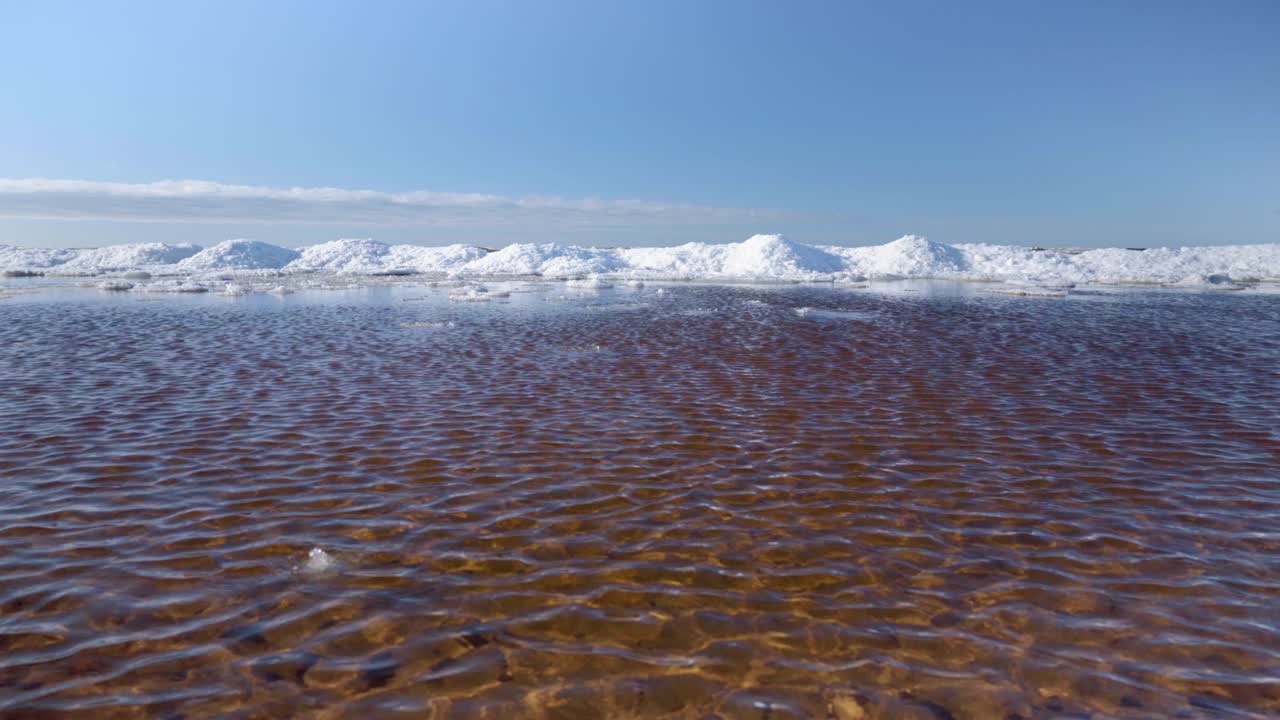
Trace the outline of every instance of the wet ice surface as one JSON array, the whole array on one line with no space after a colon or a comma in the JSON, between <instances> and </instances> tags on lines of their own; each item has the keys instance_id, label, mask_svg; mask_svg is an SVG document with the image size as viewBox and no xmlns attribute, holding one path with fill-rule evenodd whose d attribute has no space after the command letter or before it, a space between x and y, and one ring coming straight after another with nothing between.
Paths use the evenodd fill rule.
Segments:
<instances>
[{"instance_id":1,"label":"wet ice surface","mask_svg":"<svg viewBox=\"0 0 1280 720\"><path fill-rule=\"evenodd\" d=\"M1064 297L989 295L973 284L893 283L859 289L771 286L572 287L556 283L396 283L344 291L246 295L109 292L36 280L6 280L0 323L0 716L343 716L770 717L1265 717L1280 712L1280 376L1280 296L1256 293L1073 290Z\"/></svg>"}]
</instances>

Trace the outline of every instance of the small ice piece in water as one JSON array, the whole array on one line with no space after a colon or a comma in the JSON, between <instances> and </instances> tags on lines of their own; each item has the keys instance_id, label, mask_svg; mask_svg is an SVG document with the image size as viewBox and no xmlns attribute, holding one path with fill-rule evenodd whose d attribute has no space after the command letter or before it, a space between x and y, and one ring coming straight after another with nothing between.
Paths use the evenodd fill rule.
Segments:
<instances>
[{"instance_id":1,"label":"small ice piece in water","mask_svg":"<svg viewBox=\"0 0 1280 720\"><path fill-rule=\"evenodd\" d=\"M233 283L229 283L224 286L222 293L223 295L234 296L240 296L248 294L249 290L245 286Z\"/></svg>"},{"instance_id":2,"label":"small ice piece in water","mask_svg":"<svg viewBox=\"0 0 1280 720\"><path fill-rule=\"evenodd\" d=\"M268 291L269 293L274 295L281 296L293 293L293 290L282 285L275 287Z\"/></svg>"},{"instance_id":3,"label":"small ice piece in water","mask_svg":"<svg viewBox=\"0 0 1280 720\"><path fill-rule=\"evenodd\" d=\"M301 569L302 572L308 574L322 574L330 571L334 568L336 563L332 556L320 547L314 547L309 552L306 560Z\"/></svg>"},{"instance_id":4,"label":"small ice piece in water","mask_svg":"<svg viewBox=\"0 0 1280 720\"><path fill-rule=\"evenodd\" d=\"M1014 284L987 288L981 292L992 294L1020 297L1035 297L1062 298L1068 296L1068 290L1064 288Z\"/></svg>"},{"instance_id":5,"label":"small ice piece in water","mask_svg":"<svg viewBox=\"0 0 1280 720\"><path fill-rule=\"evenodd\" d=\"M105 280L98 284L98 288L105 291L128 291L134 289L134 283L120 280Z\"/></svg>"},{"instance_id":6,"label":"small ice piece in water","mask_svg":"<svg viewBox=\"0 0 1280 720\"><path fill-rule=\"evenodd\" d=\"M611 288L612 284L598 277L589 277L589 278L570 280L566 282L566 286L574 288L598 290Z\"/></svg>"},{"instance_id":7,"label":"small ice piece in water","mask_svg":"<svg viewBox=\"0 0 1280 720\"><path fill-rule=\"evenodd\" d=\"M1189 287L1216 290L1237 290L1244 289L1244 285L1238 283L1228 275L1219 273L1220 274L1196 275L1190 275L1171 285L1178 287Z\"/></svg>"},{"instance_id":8,"label":"small ice piece in water","mask_svg":"<svg viewBox=\"0 0 1280 720\"><path fill-rule=\"evenodd\" d=\"M490 300L494 297L502 297L502 294L497 294L491 295L486 287L482 285L469 285L453 289L448 296L449 300L455 302L485 302Z\"/></svg>"},{"instance_id":9,"label":"small ice piece in water","mask_svg":"<svg viewBox=\"0 0 1280 720\"><path fill-rule=\"evenodd\" d=\"M870 321L876 319L876 313L872 312L851 310L828 309L805 306L795 309L796 314L802 317L817 319L837 319Z\"/></svg>"},{"instance_id":10,"label":"small ice piece in water","mask_svg":"<svg viewBox=\"0 0 1280 720\"><path fill-rule=\"evenodd\" d=\"M409 322L401 323L400 327L408 329L439 329L456 327L456 324L452 321L443 322L439 321L419 321L417 322Z\"/></svg>"}]
</instances>

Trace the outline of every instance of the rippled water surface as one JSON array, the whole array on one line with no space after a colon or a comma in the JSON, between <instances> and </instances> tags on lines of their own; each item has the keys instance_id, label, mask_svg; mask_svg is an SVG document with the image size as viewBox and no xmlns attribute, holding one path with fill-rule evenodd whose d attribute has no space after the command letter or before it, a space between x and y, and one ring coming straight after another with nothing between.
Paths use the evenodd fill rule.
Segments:
<instances>
[{"instance_id":1,"label":"rippled water surface","mask_svg":"<svg viewBox=\"0 0 1280 720\"><path fill-rule=\"evenodd\" d=\"M977 293L685 286L576 293L547 283L484 302L450 303L447 289L407 286L285 296L144 298L71 290L10 293L0 311L0 717L599 717L850 718L1265 717L1280 711L1280 296L1159 292L1016 299Z\"/></svg>"}]
</instances>

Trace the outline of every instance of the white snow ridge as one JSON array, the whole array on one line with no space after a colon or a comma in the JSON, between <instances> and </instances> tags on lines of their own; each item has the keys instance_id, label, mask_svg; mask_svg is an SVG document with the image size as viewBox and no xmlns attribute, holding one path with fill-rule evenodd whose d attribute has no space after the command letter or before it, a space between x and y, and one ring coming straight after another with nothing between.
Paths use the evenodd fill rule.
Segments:
<instances>
[{"instance_id":1,"label":"white snow ridge","mask_svg":"<svg viewBox=\"0 0 1280 720\"><path fill-rule=\"evenodd\" d=\"M154 276L202 277L242 273L248 275L324 274L356 276L432 274L478 280L516 276L593 281L602 286L611 282L677 280L751 282L858 282L865 279L936 279L997 281L1030 286L1066 287L1075 284L1157 284L1200 289L1234 289L1258 282L1280 281L1280 243L1206 247L1061 251L983 244L949 245L911 235L875 247L808 246L779 235L755 235L741 242L721 244L691 243L673 247L597 248L548 243L513 244L492 252L469 244L438 247L386 244L369 239L342 239L294 250L254 240L228 240L203 250L192 244L138 243L83 250L24 248L0 244L0 273L6 276L135 274L138 279Z\"/></svg>"}]
</instances>

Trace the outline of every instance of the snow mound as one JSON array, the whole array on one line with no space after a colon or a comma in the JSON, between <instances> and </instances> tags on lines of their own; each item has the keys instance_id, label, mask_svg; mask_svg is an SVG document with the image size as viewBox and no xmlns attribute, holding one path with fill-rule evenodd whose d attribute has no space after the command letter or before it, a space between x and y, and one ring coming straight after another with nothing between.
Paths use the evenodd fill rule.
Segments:
<instances>
[{"instance_id":1,"label":"snow mound","mask_svg":"<svg viewBox=\"0 0 1280 720\"><path fill-rule=\"evenodd\" d=\"M232 270L278 269L282 268L299 257L299 253L289 249L254 240L242 239L235 239L225 241L197 253L176 264L179 270L185 272L200 272Z\"/></svg>"},{"instance_id":2,"label":"snow mound","mask_svg":"<svg viewBox=\"0 0 1280 720\"><path fill-rule=\"evenodd\" d=\"M963 253L956 247L932 241L921 236L907 235L884 245L866 248L846 249L841 253L849 264L849 268L862 275L881 278L946 278L963 277L969 265Z\"/></svg>"},{"instance_id":3,"label":"snow mound","mask_svg":"<svg viewBox=\"0 0 1280 720\"><path fill-rule=\"evenodd\" d=\"M487 256L488 252L477 246L461 244L439 247L429 247L409 245L401 245L391 246L388 257L392 264L409 268L418 273L457 273L470 263Z\"/></svg>"},{"instance_id":4,"label":"snow mound","mask_svg":"<svg viewBox=\"0 0 1280 720\"><path fill-rule=\"evenodd\" d=\"M722 276L726 257L733 245L720 245L700 243L689 243L679 246L664 248L628 248L618 252L627 269L624 274L634 279L645 280L688 280L707 279Z\"/></svg>"},{"instance_id":5,"label":"snow mound","mask_svg":"<svg viewBox=\"0 0 1280 720\"><path fill-rule=\"evenodd\" d=\"M352 274L374 274L385 272L388 267L386 260L390 250L389 245L369 239L338 239L302 249L298 257L283 267L287 271L297 271L310 272L323 271Z\"/></svg>"},{"instance_id":6,"label":"snow mound","mask_svg":"<svg viewBox=\"0 0 1280 720\"><path fill-rule=\"evenodd\" d=\"M302 249L299 257L282 268L288 272L327 272L358 275L403 275L419 273L455 273L467 264L486 256L487 252L476 246L458 244L442 247L428 247L409 245L389 245L369 239L340 239Z\"/></svg>"},{"instance_id":7,"label":"snow mound","mask_svg":"<svg viewBox=\"0 0 1280 720\"><path fill-rule=\"evenodd\" d=\"M816 279L820 276L830 276L844 271L844 264L839 257L816 247L799 244L779 235L756 235L743 242L729 247L724 256L720 274L726 277L779 280Z\"/></svg>"},{"instance_id":8,"label":"snow mound","mask_svg":"<svg viewBox=\"0 0 1280 720\"><path fill-rule=\"evenodd\" d=\"M176 264L202 251L200 246L188 243L170 244L157 242L116 245L83 251L74 258L56 268L56 272L71 274L76 273L95 274L107 272L132 271L159 266Z\"/></svg>"},{"instance_id":9,"label":"snow mound","mask_svg":"<svg viewBox=\"0 0 1280 720\"><path fill-rule=\"evenodd\" d=\"M537 244L513 244L466 264L461 271L467 274L504 276L533 275L554 278L568 278L607 273L625 269L616 251L560 245L553 243Z\"/></svg>"}]
</instances>

